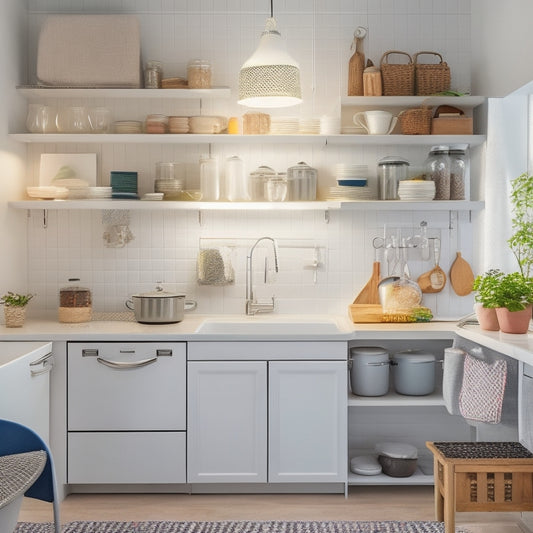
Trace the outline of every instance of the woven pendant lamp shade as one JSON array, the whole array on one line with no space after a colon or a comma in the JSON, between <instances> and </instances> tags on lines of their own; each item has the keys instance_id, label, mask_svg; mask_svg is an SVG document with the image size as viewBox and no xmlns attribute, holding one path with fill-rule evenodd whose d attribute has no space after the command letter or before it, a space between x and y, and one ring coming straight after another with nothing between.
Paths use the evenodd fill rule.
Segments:
<instances>
[{"instance_id":1,"label":"woven pendant lamp shade","mask_svg":"<svg viewBox=\"0 0 533 533\"><path fill-rule=\"evenodd\" d=\"M273 17L268 19L258 47L254 53L241 67L239 79L239 98L238 103L249 107L262 107L267 108L292 106L301 103L300 71L298 63L294 61L286 51L281 35L276 29L276 23Z\"/></svg>"}]
</instances>

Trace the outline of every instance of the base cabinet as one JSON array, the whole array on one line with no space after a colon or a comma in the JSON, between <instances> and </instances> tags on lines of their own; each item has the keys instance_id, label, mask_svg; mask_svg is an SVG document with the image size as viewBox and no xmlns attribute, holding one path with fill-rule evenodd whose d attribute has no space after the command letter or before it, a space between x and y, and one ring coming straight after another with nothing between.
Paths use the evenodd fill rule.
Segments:
<instances>
[{"instance_id":1,"label":"base cabinet","mask_svg":"<svg viewBox=\"0 0 533 533\"><path fill-rule=\"evenodd\" d=\"M188 363L188 483L275 482L344 482L346 478L346 362L342 361L193 361Z\"/></svg>"}]
</instances>

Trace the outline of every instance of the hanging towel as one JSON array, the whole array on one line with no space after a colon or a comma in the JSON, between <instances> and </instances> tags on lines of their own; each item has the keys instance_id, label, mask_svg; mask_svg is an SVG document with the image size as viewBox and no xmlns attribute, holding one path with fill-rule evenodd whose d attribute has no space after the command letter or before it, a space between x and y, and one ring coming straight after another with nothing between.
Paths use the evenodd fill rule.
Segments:
<instances>
[{"instance_id":1,"label":"hanging towel","mask_svg":"<svg viewBox=\"0 0 533 533\"><path fill-rule=\"evenodd\" d=\"M464 350L457 348L446 348L444 351L443 376L443 397L445 406L448 412L453 415L460 415L459 400L463 380L464 364L466 353Z\"/></svg>"},{"instance_id":2,"label":"hanging towel","mask_svg":"<svg viewBox=\"0 0 533 533\"><path fill-rule=\"evenodd\" d=\"M459 401L459 410L464 419L496 424L500 423L507 376L507 363L504 359L488 362L483 359L482 350L478 349L471 353L467 353L464 360L464 368L463 381Z\"/></svg>"},{"instance_id":3,"label":"hanging towel","mask_svg":"<svg viewBox=\"0 0 533 533\"><path fill-rule=\"evenodd\" d=\"M206 249L201 249L198 254L197 263L197 280L200 285L226 285L234 282L234 273L228 253L223 253L219 248L210 248Z\"/></svg>"}]
</instances>

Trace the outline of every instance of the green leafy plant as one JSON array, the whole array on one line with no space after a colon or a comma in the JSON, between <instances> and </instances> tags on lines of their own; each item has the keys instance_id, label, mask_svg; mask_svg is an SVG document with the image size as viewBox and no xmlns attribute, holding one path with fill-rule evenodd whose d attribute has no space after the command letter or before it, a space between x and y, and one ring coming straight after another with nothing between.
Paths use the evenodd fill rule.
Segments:
<instances>
[{"instance_id":1,"label":"green leafy plant","mask_svg":"<svg viewBox=\"0 0 533 533\"><path fill-rule=\"evenodd\" d=\"M519 311L525 309L529 304L533 303L533 279L524 277L521 272L515 272L507 274L498 269L491 269L484 274L477 276L474 282L473 288L477 293L474 299L486 308L500 308L504 307L511 311Z\"/></svg>"},{"instance_id":2,"label":"green leafy plant","mask_svg":"<svg viewBox=\"0 0 533 533\"><path fill-rule=\"evenodd\" d=\"M28 294L24 295L11 292L9 292L1 297L0 302L6 306L17 307L25 307L34 296L33 294Z\"/></svg>"},{"instance_id":3,"label":"green leafy plant","mask_svg":"<svg viewBox=\"0 0 533 533\"><path fill-rule=\"evenodd\" d=\"M525 278L530 278L533 274L533 175L523 173L511 182L512 187L510 199L511 198L513 217L511 222L514 233L507 241L518 263L521 274Z\"/></svg>"}]
</instances>

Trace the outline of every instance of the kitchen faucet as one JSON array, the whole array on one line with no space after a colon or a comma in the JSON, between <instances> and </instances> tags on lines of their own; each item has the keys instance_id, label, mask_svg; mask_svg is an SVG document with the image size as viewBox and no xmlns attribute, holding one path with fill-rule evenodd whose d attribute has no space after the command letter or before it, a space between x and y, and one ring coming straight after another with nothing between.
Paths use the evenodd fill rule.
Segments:
<instances>
[{"instance_id":1,"label":"kitchen faucet","mask_svg":"<svg viewBox=\"0 0 533 533\"><path fill-rule=\"evenodd\" d=\"M247 257L246 282L246 315L254 315L258 313L265 313L272 312L275 306L274 297L272 297L271 302L265 302L261 303L256 301L253 290L253 253L257 245L264 240L268 240L272 243L274 255L274 263L275 271L279 272L278 263L278 249L276 240L270 237L260 237L252 247ZM266 277L266 262L265 264L265 279Z\"/></svg>"}]
</instances>

